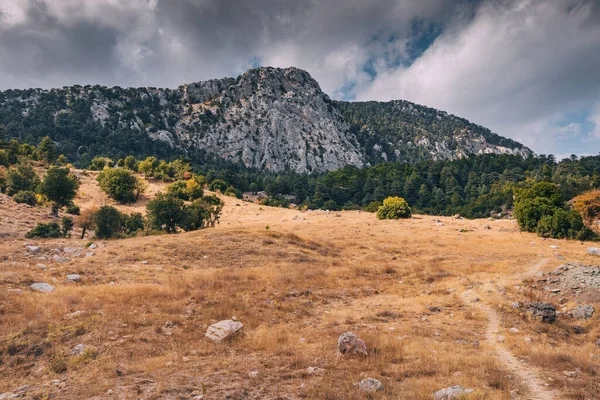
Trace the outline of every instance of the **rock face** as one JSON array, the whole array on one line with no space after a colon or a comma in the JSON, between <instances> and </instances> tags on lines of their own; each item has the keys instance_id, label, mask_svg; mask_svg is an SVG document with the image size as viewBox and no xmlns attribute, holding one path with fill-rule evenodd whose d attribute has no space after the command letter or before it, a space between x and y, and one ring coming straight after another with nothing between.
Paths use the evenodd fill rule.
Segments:
<instances>
[{"instance_id":1,"label":"rock face","mask_svg":"<svg viewBox=\"0 0 600 400\"><path fill-rule=\"evenodd\" d=\"M360 389L368 393L374 393L378 391L382 391L384 390L384 386L379 380L372 378L367 378L361 381L360 381L359 385Z\"/></svg>"},{"instance_id":2,"label":"rock face","mask_svg":"<svg viewBox=\"0 0 600 400\"><path fill-rule=\"evenodd\" d=\"M243 328L243 324L237 321L229 320L224 320L211 325L208 329L205 336L211 340L216 343L221 343L231 338L236 334Z\"/></svg>"},{"instance_id":3,"label":"rock face","mask_svg":"<svg viewBox=\"0 0 600 400\"><path fill-rule=\"evenodd\" d=\"M528 156L533 152L518 143L494 134L487 129L441 111L417 105L406 101L354 103L331 101L308 72L292 67L283 69L264 67L250 70L236 78L217 79L183 85L175 89L140 88L136 89L109 88L101 86L75 86L49 90L34 89L0 92L0 125L9 126L13 124L36 127L42 120L44 128L53 139L64 135L66 117L86 122L86 132L93 131L98 134L85 136L92 142L78 142L82 127L72 126L73 136L64 139L76 150L69 156L81 158L96 143L129 153L133 141L157 156L183 153L211 160L216 157L257 169L273 171L291 170L300 173L321 172L335 170L348 165L358 166L387 161L417 162L426 159L456 159L475 154L495 153ZM109 131L123 139L111 142Z\"/></svg>"},{"instance_id":4,"label":"rock face","mask_svg":"<svg viewBox=\"0 0 600 400\"><path fill-rule=\"evenodd\" d=\"M472 389L466 389L460 386L455 386L451 387L445 388L438 391L434 394L434 400L450 400L460 398L458 397L475 391Z\"/></svg>"},{"instance_id":5,"label":"rock face","mask_svg":"<svg viewBox=\"0 0 600 400\"><path fill-rule=\"evenodd\" d=\"M351 332L344 332L338 339L338 349L341 354L354 355L362 355L367 356L368 354L367 348L365 342L363 341L357 336Z\"/></svg>"},{"instance_id":6,"label":"rock face","mask_svg":"<svg viewBox=\"0 0 600 400\"><path fill-rule=\"evenodd\" d=\"M556 319L556 309L551 304L534 301L529 304L527 311L529 313L535 318L539 318L542 322L551 323Z\"/></svg>"},{"instance_id":7,"label":"rock face","mask_svg":"<svg viewBox=\"0 0 600 400\"><path fill-rule=\"evenodd\" d=\"M594 307L591 305L581 305L583 306L578 306L574 309L571 312L571 314L574 318L579 319L584 319L586 320L592 317L595 311Z\"/></svg>"}]
</instances>

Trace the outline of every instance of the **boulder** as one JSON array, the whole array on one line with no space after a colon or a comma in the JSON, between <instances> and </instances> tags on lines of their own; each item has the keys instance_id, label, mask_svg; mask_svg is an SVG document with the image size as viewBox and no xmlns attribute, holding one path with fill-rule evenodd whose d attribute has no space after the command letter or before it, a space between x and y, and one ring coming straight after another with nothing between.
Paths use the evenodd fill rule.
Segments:
<instances>
[{"instance_id":1,"label":"boulder","mask_svg":"<svg viewBox=\"0 0 600 400\"><path fill-rule=\"evenodd\" d=\"M47 283L41 282L37 282L39 283L34 283L30 286L33 290L46 293L54 291L55 288L51 285Z\"/></svg>"},{"instance_id":2,"label":"boulder","mask_svg":"<svg viewBox=\"0 0 600 400\"><path fill-rule=\"evenodd\" d=\"M362 391L369 393L374 393L378 391L382 391L384 390L384 386L379 380L372 378L366 378L359 382L359 386Z\"/></svg>"},{"instance_id":3,"label":"boulder","mask_svg":"<svg viewBox=\"0 0 600 400\"><path fill-rule=\"evenodd\" d=\"M81 278L79 274L70 274L66 277L68 281L73 282L78 282L82 279Z\"/></svg>"},{"instance_id":4,"label":"boulder","mask_svg":"<svg viewBox=\"0 0 600 400\"><path fill-rule=\"evenodd\" d=\"M354 355L362 355L367 356L368 354L367 348L365 342L363 341L357 336L351 332L344 332L338 339L338 349L341 354Z\"/></svg>"},{"instance_id":5,"label":"boulder","mask_svg":"<svg viewBox=\"0 0 600 400\"><path fill-rule=\"evenodd\" d=\"M445 388L434 393L434 400L449 400L456 399L463 395L468 394L474 391L474 389L466 389L460 386L455 386L451 387Z\"/></svg>"},{"instance_id":6,"label":"boulder","mask_svg":"<svg viewBox=\"0 0 600 400\"><path fill-rule=\"evenodd\" d=\"M529 303L527 311L530 314L535 318L539 318L542 322L551 323L556 319L556 309L551 304L534 301Z\"/></svg>"},{"instance_id":7,"label":"boulder","mask_svg":"<svg viewBox=\"0 0 600 400\"><path fill-rule=\"evenodd\" d=\"M233 337L237 332L243 328L243 324L237 321L229 320L222 320L210 326L209 327L205 335L209 339L216 343L220 343Z\"/></svg>"},{"instance_id":8,"label":"boulder","mask_svg":"<svg viewBox=\"0 0 600 400\"><path fill-rule=\"evenodd\" d=\"M593 255L600 256L600 248L596 247L591 247L587 249L588 254Z\"/></svg>"},{"instance_id":9,"label":"boulder","mask_svg":"<svg viewBox=\"0 0 600 400\"><path fill-rule=\"evenodd\" d=\"M588 304L589 305L584 305L578 306L571 311L571 314L574 318L579 319L584 319L586 320L592 317L595 311L594 307L593 306Z\"/></svg>"}]
</instances>

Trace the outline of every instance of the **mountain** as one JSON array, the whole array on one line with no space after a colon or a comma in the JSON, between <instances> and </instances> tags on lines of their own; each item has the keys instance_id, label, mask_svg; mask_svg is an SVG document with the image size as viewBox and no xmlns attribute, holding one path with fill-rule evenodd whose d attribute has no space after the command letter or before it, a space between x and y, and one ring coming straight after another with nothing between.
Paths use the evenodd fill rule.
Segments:
<instances>
[{"instance_id":1,"label":"mountain","mask_svg":"<svg viewBox=\"0 0 600 400\"><path fill-rule=\"evenodd\" d=\"M284 69L265 67L250 70L236 78L225 78L183 85L176 89L102 87L98 86L74 86L52 89L7 90L0 93L0 125L4 125L8 136L35 143L43 136L50 136L72 160L84 166L95 154L119 158L131 153L138 156L153 155L166 157L184 153L201 162L224 160L267 171L324 172L350 165L359 167L384 161L415 162L428 159L457 159L473 154L496 153L518 154L524 157L531 155L531 151L518 143L494 134L484 128L443 112L404 101L359 103L332 101L307 72L296 68Z\"/></svg>"}]
</instances>

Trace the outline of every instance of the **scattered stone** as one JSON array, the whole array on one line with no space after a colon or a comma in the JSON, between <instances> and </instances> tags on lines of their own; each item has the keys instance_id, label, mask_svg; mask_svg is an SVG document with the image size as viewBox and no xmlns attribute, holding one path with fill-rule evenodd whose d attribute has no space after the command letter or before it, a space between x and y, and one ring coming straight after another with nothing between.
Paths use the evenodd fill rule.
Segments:
<instances>
[{"instance_id":1,"label":"scattered stone","mask_svg":"<svg viewBox=\"0 0 600 400\"><path fill-rule=\"evenodd\" d=\"M70 258L61 256L59 255L54 255L53 258L54 261L60 263L66 263L70 261Z\"/></svg>"},{"instance_id":2,"label":"scattered stone","mask_svg":"<svg viewBox=\"0 0 600 400\"><path fill-rule=\"evenodd\" d=\"M525 343L530 344L532 343L532 338L530 337L525 337L524 339Z\"/></svg>"},{"instance_id":3,"label":"scattered stone","mask_svg":"<svg viewBox=\"0 0 600 400\"><path fill-rule=\"evenodd\" d=\"M591 247L587 249L588 254L598 256L600 256L600 248L596 247Z\"/></svg>"},{"instance_id":4,"label":"scattered stone","mask_svg":"<svg viewBox=\"0 0 600 400\"><path fill-rule=\"evenodd\" d=\"M505 340L505 336L501 335L498 335L496 339L499 343L503 343Z\"/></svg>"},{"instance_id":5,"label":"scattered stone","mask_svg":"<svg viewBox=\"0 0 600 400\"><path fill-rule=\"evenodd\" d=\"M226 340L234 336L237 332L243 328L243 324L239 322L231 320L224 320L211 325L208 329L205 336L211 340L216 343L221 343Z\"/></svg>"},{"instance_id":6,"label":"scattered stone","mask_svg":"<svg viewBox=\"0 0 600 400\"><path fill-rule=\"evenodd\" d=\"M81 247L65 247L63 250L64 253L71 254L75 254L79 252L85 248Z\"/></svg>"},{"instance_id":7,"label":"scattered stone","mask_svg":"<svg viewBox=\"0 0 600 400\"><path fill-rule=\"evenodd\" d=\"M257 378L259 374L259 372L257 371L252 371L248 373L248 376L251 378Z\"/></svg>"},{"instance_id":8,"label":"scattered stone","mask_svg":"<svg viewBox=\"0 0 600 400\"><path fill-rule=\"evenodd\" d=\"M40 247L38 246L30 245L26 244L25 246L28 251L34 253L38 253L40 251Z\"/></svg>"},{"instance_id":9,"label":"scattered stone","mask_svg":"<svg viewBox=\"0 0 600 400\"><path fill-rule=\"evenodd\" d=\"M110 396L114 393L112 389L110 389L107 391L107 395L108 395Z\"/></svg>"},{"instance_id":10,"label":"scattered stone","mask_svg":"<svg viewBox=\"0 0 600 400\"><path fill-rule=\"evenodd\" d=\"M141 264L147 265L148 263L148 261L146 260L142 261L141 260Z\"/></svg>"},{"instance_id":11,"label":"scattered stone","mask_svg":"<svg viewBox=\"0 0 600 400\"><path fill-rule=\"evenodd\" d=\"M575 371L563 371L563 374L568 377L570 378L574 378L577 377L578 373Z\"/></svg>"},{"instance_id":12,"label":"scattered stone","mask_svg":"<svg viewBox=\"0 0 600 400\"><path fill-rule=\"evenodd\" d=\"M40 292L48 293L54 291L55 288L51 285L47 283L41 282L37 283L33 283L30 287L34 290Z\"/></svg>"},{"instance_id":13,"label":"scattered stone","mask_svg":"<svg viewBox=\"0 0 600 400\"><path fill-rule=\"evenodd\" d=\"M520 309L521 307L521 303L519 302L512 302L511 305L514 309Z\"/></svg>"},{"instance_id":14,"label":"scattered stone","mask_svg":"<svg viewBox=\"0 0 600 400\"><path fill-rule=\"evenodd\" d=\"M460 386L455 386L451 387L445 388L434 393L434 400L449 400L456 399L463 395L468 394L474 391L474 389L466 389Z\"/></svg>"},{"instance_id":15,"label":"scattered stone","mask_svg":"<svg viewBox=\"0 0 600 400\"><path fill-rule=\"evenodd\" d=\"M72 348L70 354L73 355L81 355L83 354L85 350L85 346L83 344L79 344Z\"/></svg>"},{"instance_id":16,"label":"scattered stone","mask_svg":"<svg viewBox=\"0 0 600 400\"><path fill-rule=\"evenodd\" d=\"M46 270L44 269L47 269L47 266L45 264L39 263L37 265L36 263L36 268L42 269Z\"/></svg>"},{"instance_id":17,"label":"scattered stone","mask_svg":"<svg viewBox=\"0 0 600 400\"><path fill-rule=\"evenodd\" d=\"M78 274L70 274L66 277L68 281L73 282L79 282L81 280L81 276Z\"/></svg>"},{"instance_id":18,"label":"scattered stone","mask_svg":"<svg viewBox=\"0 0 600 400\"><path fill-rule=\"evenodd\" d=\"M577 319L584 319L586 320L592 317L595 311L594 307L592 305L586 304L588 305L584 305L578 306L574 309L571 312L572 317L576 318Z\"/></svg>"},{"instance_id":19,"label":"scattered stone","mask_svg":"<svg viewBox=\"0 0 600 400\"><path fill-rule=\"evenodd\" d=\"M338 350L341 354L358 355L362 355L367 356L368 354L367 348L365 342L363 341L357 336L351 332L344 332L338 339Z\"/></svg>"},{"instance_id":20,"label":"scattered stone","mask_svg":"<svg viewBox=\"0 0 600 400\"><path fill-rule=\"evenodd\" d=\"M535 318L540 318L542 322L548 323L552 323L556 318L556 310L551 304L534 301L529 303L527 312L531 314Z\"/></svg>"},{"instance_id":21,"label":"scattered stone","mask_svg":"<svg viewBox=\"0 0 600 400\"><path fill-rule=\"evenodd\" d=\"M368 393L374 393L378 391L382 391L384 390L384 386L379 380L372 378L367 378L360 381L359 385L360 389Z\"/></svg>"},{"instance_id":22,"label":"scattered stone","mask_svg":"<svg viewBox=\"0 0 600 400\"><path fill-rule=\"evenodd\" d=\"M63 317L66 319L73 319L79 317L85 313L84 311L78 310L72 313L67 314Z\"/></svg>"},{"instance_id":23,"label":"scattered stone","mask_svg":"<svg viewBox=\"0 0 600 400\"><path fill-rule=\"evenodd\" d=\"M317 367L309 366L306 371L308 375L322 376L325 374L325 370L321 368Z\"/></svg>"},{"instance_id":24,"label":"scattered stone","mask_svg":"<svg viewBox=\"0 0 600 400\"><path fill-rule=\"evenodd\" d=\"M513 327L512 328L511 327L509 331L512 335L513 334L519 333L519 329L518 329L514 327Z\"/></svg>"},{"instance_id":25,"label":"scattered stone","mask_svg":"<svg viewBox=\"0 0 600 400\"><path fill-rule=\"evenodd\" d=\"M550 245L549 247L552 249L557 249L560 247L556 245Z\"/></svg>"},{"instance_id":26,"label":"scattered stone","mask_svg":"<svg viewBox=\"0 0 600 400\"><path fill-rule=\"evenodd\" d=\"M97 245L93 243L89 245L88 248L88 249L92 250L97 248Z\"/></svg>"}]
</instances>

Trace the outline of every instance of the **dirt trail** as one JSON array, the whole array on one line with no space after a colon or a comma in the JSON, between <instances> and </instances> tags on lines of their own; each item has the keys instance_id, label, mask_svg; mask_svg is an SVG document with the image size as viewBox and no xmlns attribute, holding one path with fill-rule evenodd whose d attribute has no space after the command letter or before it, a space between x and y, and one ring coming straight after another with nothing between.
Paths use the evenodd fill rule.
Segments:
<instances>
[{"instance_id":1,"label":"dirt trail","mask_svg":"<svg viewBox=\"0 0 600 400\"><path fill-rule=\"evenodd\" d=\"M488 323L485 335L486 339L496 352L500 360L508 370L520 378L527 389L528 393L526 398L530 400L551 400L560 399L560 396L554 391L549 389L545 386L540 373L536 368L527 365L521 362L497 340L498 332L500 325L500 319L498 315L492 308L478 300L476 294L471 290L467 290L461 295L464 302L469 305L477 308L485 313L488 319ZM522 277L529 277L535 275L548 261L548 259L542 259L531 267Z\"/></svg>"}]
</instances>

